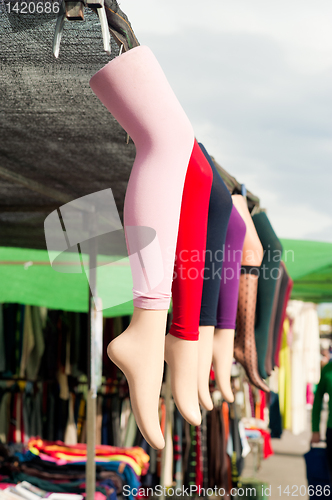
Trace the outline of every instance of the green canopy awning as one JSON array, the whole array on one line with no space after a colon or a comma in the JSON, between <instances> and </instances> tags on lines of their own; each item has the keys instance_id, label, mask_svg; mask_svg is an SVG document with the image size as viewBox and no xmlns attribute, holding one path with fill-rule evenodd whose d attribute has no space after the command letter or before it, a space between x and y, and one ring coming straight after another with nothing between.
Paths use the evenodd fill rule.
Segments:
<instances>
[{"instance_id":1,"label":"green canopy awning","mask_svg":"<svg viewBox=\"0 0 332 500\"><path fill-rule=\"evenodd\" d=\"M316 303L325 302L332 302L332 243L311 241L286 239L281 239L283 250L283 260L291 277L294 281L294 285L291 298L300 300L316 302Z\"/></svg>"},{"instance_id":2,"label":"green canopy awning","mask_svg":"<svg viewBox=\"0 0 332 500\"><path fill-rule=\"evenodd\" d=\"M0 247L0 302L15 302L71 311L87 312L88 306L88 281L85 273L61 273L56 271L51 267L47 251L4 247ZM332 302L332 243L299 240L281 239L283 247L283 259L290 275L294 282L292 298L301 300L317 302ZM128 301L128 293L131 289L132 283L131 273L128 258L115 262L110 274L108 266L101 266L97 268L98 293L102 297L104 304L109 303L117 305L103 309L104 316L111 317L132 314L133 310L133 300ZM83 256L83 260L87 260L87 256Z\"/></svg>"},{"instance_id":3,"label":"green canopy awning","mask_svg":"<svg viewBox=\"0 0 332 500\"><path fill-rule=\"evenodd\" d=\"M5 247L0 247L0 302L12 302L77 312L88 312L89 295L88 280L85 273L61 273L56 271L51 267L48 252L43 250L34 250ZM111 269L107 266L101 266L97 268L97 285L98 295L102 297L104 304L118 304L112 307L103 310L104 316L111 317L133 314L133 302L128 300L132 286L132 278L128 258L115 262ZM83 261L87 261L88 257L83 255Z\"/></svg>"}]
</instances>

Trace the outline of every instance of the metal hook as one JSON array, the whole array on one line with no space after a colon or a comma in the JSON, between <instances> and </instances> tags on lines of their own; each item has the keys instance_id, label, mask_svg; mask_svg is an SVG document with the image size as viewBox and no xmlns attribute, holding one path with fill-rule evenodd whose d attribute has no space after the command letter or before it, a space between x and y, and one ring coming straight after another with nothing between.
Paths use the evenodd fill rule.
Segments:
<instances>
[{"instance_id":1,"label":"metal hook","mask_svg":"<svg viewBox=\"0 0 332 500\"><path fill-rule=\"evenodd\" d=\"M56 24L55 31L53 39L53 47L52 47L55 58L58 58L59 54L61 41L64 25L66 14L63 2L61 4L59 13Z\"/></svg>"},{"instance_id":2,"label":"metal hook","mask_svg":"<svg viewBox=\"0 0 332 500\"><path fill-rule=\"evenodd\" d=\"M109 29L106 15L104 5L104 0L89 0L87 5L91 8L98 13L99 20L100 20L103 42L104 51L109 55L111 54L111 43ZM53 53L56 58L58 58L59 54L64 25L64 22L66 18L66 13L65 0L63 0L61 4L59 13L56 24L55 31L53 39ZM81 11L77 13L80 14L79 17L72 17L72 20L82 19L82 15L84 15ZM75 2L75 6L73 2L67 2L69 8L69 5L76 7L80 2Z\"/></svg>"},{"instance_id":3,"label":"metal hook","mask_svg":"<svg viewBox=\"0 0 332 500\"><path fill-rule=\"evenodd\" d=\"M109 56L111 53L111 45L109 29L105 9L104 4L104 0L87 0L87 6L93 10L98 13L99 18L101 26L102 35L103 41L104 50Z\"/></svg>"},{"instance_id":4,"label":"metal hook","mask_svg":"<svg viewBox=\"0 0 332 500\"><path fill-rule=\"evenodd\" d=\"M111 43L109 29L106 15L104 6L101 6L103 7L97 9L98 14L101 26L102 35L103 41L104 50L109 56L111 53Z\"/></svg>"}]
</instances>

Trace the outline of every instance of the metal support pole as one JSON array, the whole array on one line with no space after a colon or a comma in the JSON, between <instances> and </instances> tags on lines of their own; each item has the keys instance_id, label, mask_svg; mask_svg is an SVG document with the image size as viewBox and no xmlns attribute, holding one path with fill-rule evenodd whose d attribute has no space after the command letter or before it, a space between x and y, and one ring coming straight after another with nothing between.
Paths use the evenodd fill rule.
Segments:
<instances>
[{"instance_id":1,"label":"metal support pole","mask_svg":"<svg viewBox=\"0 0 332 500\"><path fill-rule=\"evenodd\" d=\"M96 398L92 392L89 388L87 398L87 451L86 474L86 500L94 500L95 494L96 479L95 456L96 434Z\"/></svg>"},{"instance_id":2,"label":"metal support pole","mask_svg":"<svg viewBox=\"0 0 332 500\"><path fill-rule=\"evenodd\" d=\"M96 390L93 379L94 360L93 359L93 333L95 330L93 323L96 317L95 310L95 306L93 298L97 296L96 279L97 253L97 245L96 238L90 239L89 254L89 282L90 286L89 293L89 301L88 342L88 384L87 407L87 451L86 474L86 500L94 500L95 496L96 480L95 452L96 442L96 405L97 397Z\"/></svg>"},{"instance_id":3,"label":"metal support pole","mask_svg":"<svg viewBox=\"0 0 332 500\"><path fill-rule=\"evenodd\" d=\"M172 416L173 408L172 408L171 383L170 369L166 364L166 372L165 395L166 414L165 429L165 446L162 451L161 464L161 474L160 483L163 488L163 492L161 496L161 500L165 500L164 488L170 487L172 484L172 478L166 475L166 463L169 459L169 454L172 454L172 442L168 439L172 434L171 428L172 426ZM172 477L172 471L169 471L171 475Z\"/></svg>"}]
</instances>

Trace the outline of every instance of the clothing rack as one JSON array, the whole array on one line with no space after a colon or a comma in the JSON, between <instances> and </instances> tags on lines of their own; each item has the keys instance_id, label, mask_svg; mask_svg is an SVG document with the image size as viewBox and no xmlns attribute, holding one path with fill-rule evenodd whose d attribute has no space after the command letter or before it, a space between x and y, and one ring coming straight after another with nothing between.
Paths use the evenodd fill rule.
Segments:
<instances>
[{"instance_id":1,"label":"clothing rack","mask_svg":"<svg viewBox=\"0 0 332 500\"><path fill-rule=\"evenodd\" d=\"M192 467L194 461L195 461L193 453L197 454L199 449L210 450L203 455L208 462L211 458L211 463L214 463L214 457L217 452L213 446L211 441L216 442L216 446L217 446L224 451L225 440L217 442L216 434L220 431L219 427L221 424L219 421L220 414L224 412L221 411L225 405L218 390L213 391L213 397L215 414L211 421L208 419L209 424L203 424L202 428L198 430L190 431L190 435L189 446L187 440L188 432L179 432L179 428L176 422L176 411L171 396L169 370L166 369L164 380L161 393L162 397L160 401L161 414L164 415L166 422L163 420L163 427L165 434L165 439L166 445L163 453L159 453L157 457L149 453L151 458L151 462L156 468L155 461L159 462L158 470L156 476L150 476L150 480L144 481L148 478L143 478L142 482L142 486L148 487L151 486L151 481L156 480L158 475L158 484L167 489L177 477L181 482L182 478L186 482L195 480L210 481L211 479L208 472L210 469L203 466L198 473L198 466L196 461L197 469ZM5 380L13 381L15 385L8 389L8 392L12 390L11 398L12 404L11 409L13 417L9 419L15 427L18 413L17 408L24 408L25 399L24 388L17 383L19 380L26 382L26 381L35 382L38 386L38 394L35 393L31 386L27 393L28 395L29 406L25 406L31 409L37 395L36 400L43 401L44 403L43 411L40 413L45 417L42 417L42 434L40 434L41 438L47 440L63 440L63 438L54 437L54 438L47 437L50 426L46 423L49 419L49 413L46 412L46 407L48 408L52 406L45 399L45 394L49 394L51 392L46 383L41 386L42 381L47 381L52 380L57 386L57 377L50 379L41 378L43 371L41 371L37 379L32 380L32 377L14 376L9 376L2 378ZM101 407L103 416L106 412L109 416L105 421L107 422L112 421L114 422L113 433L109 430L109 423L103 424L107 429L106 434L108 436L122 436L122 439L127 432L123 426L125 420L123 420L122 427L117 427L120 429L119 433L115 431L119 419L115 418L116 412L119 412L119 408L125 408L123 415L125 415L128 408L128 393L124 401L121 395L121 389L123 378L119 379L112 376L111 374L107 375L103 372L105 377L109 377L104 380L107 387L107 379L112 384L118 380L120 381L116 389L120 390L115 394L100 394L100 398L98 390L98 414L101 415ZM65 403L68 398L68 403L67 408L72 407L75 413L75 421L77 428L77 432L78 442L81 443L85 442L85 439L87 427L87 419L78 408L82 408L80 404L84 399L84 409L86 408L87 398L87 383L85 380L81 383L85 385L81 390L79 384L76 390L72 383L68 383L71 388L69 398L65 397L62 398L61 408L65 408ZM177 471L177 476L175 476L170 468L173 452L173 448L178 456L175 460L176 466L173 470ZM219 474L218 465L211 465L211 474L218 480ZM121 445L113 442L108 442L106 438L102 444L107 444L113 446L133 446L130 444L125 444L123 440ZM60 331L65 322L62 323L58 321L57 317L51 316L50 321L54 320L54 325L58 325ZM188 454L184 452L184 449L178 438L181 434L185 435L183 440L186 444L186 448ZM63 367L67 366L66 360L60 359L57 354L56 358L61 362L61 366ZM210 433L211 440L209 442L211 444L207 447L206 442L207 436L206 431ZM63 342L66 346L66 337L59 335L60 342ZM199 442L197 450L191 446L194 441ZM234 420L234 412L231 408L230 417L233 422ZM100 419L99 421L99 428L96 433L97 439L100 435ZM56 386L55 389L52 393L58 399L57 388ZM72 376L73 383L74 382L78 381L80 377ZM25 427L25 421L23 429L22 425L18 431L30 428L29 426ZM35 425L34 420L29 417L30 425ZM118 329L112 333L116 334L119 329L119 325L113 327ZM134 446L140 446L139 442L136 440ZM210 453L211 449L215 450L213 457ZM186 465L184 469L181 469L184 460ZM69 422L69 411L65 421ZM193 480L193 472L196 472L196 478ZM58 345L58 352L61 353L61 347ZM116 399L114 406L113 404L113 395ZM26 435L33 436L29 430ZM226 458L223 463L227 463L230 461ZM199 475L203 470L203 479ZM76 358L74 358L72 362L76 363ZM82 377L85 379L87 371ZM133 418L132 413L130 418L131 422ZM151 470L154 475L155 468ZM57 369L56 374L59 374L59 369ZM254 413L250 413L250 417L252 417ZM9 370L8 365L6 365L6 369ZM36 408L40 408L40 403L38 407L36 404ZM206 429L213 429L210 432ZM82 432L84 437L81 440ZM211 389L213 389L213 384L211 384ZM139 435L137 432L137 437L139 440ZM62 317L60 313L59 315L60 319ZM7 391L6 387L2 388ZM42 363L40 367L44 367ZM111 405L110 403L110 399L112 399ZM84 431L80 431L83 427ZM12 331L8 329L7 332ZM178 452L180 448L181 453ZM205 431L203 429L205 425ZM181 480L181 474L183 474ZM85 410L83 412L85 415Z\"/></svg>"},{"instance_id":2,"label":"clothing rack","mask_svg":"<svg viewBox=\"0 0 332 500\"><path fill-rule=\"evenodd\" d=\"M35 379L36 380L29 379L25 377L14 377L16 376L8 377L4 377L0 376L0 382L3 381L23 382L36 383L54 383L54 380L50 379L51 380L47 380ZM112 380L112 381L107 382L102 382L102 384L100 384L100 387L106 387L110 388L113 387L117 387L120 385L119 381ZM88 381L81 381L77 380L77 386L86 385L88 385Z\"/></svg>"},{"instance_id":3,"label":"clothing rack","mask_svg":"<svg viewBox=\"0 0 332 500\"><path fill-rule=\"evenodd\" d=\"M96 413L96 393L91 375L93 372L93 363L92 348L94 332L96 331L96 310L94 301L92 297L97 297L96 261L98 249L91 246L89 250L89 278L90 288L89 298L88 347L88 372L87 427L88 431L87 440L87 455L86 474L87 478L86 485L86 496L87 500L93 500L95 495L95 464L94 460ZM14 175L9 171L5 174L17 185L23 185L34 192L42 193L47 198L56 200L57 203L66 203L72 200L61 192L47 187L35 182L28 181L22 176ZM233 194L241 193L241 184L214 160L213 160L221 176L230 192ZM259 198L247 191L248 206L250 211L255 207L259 207ZM32 263L19 262L11 261L12 262L1 261L0 265L24 265L24 268ZM22 212L20 206L11 206L13 212ZM50 265L41 261L38 265ZM10 204L5 208L10 211ZM48 202L46 211L50 210ZM41 206L37 209L43 211L43 207ZM164 456L165 451L164 449L161 456Z\"/></svg>"}]
</instances>

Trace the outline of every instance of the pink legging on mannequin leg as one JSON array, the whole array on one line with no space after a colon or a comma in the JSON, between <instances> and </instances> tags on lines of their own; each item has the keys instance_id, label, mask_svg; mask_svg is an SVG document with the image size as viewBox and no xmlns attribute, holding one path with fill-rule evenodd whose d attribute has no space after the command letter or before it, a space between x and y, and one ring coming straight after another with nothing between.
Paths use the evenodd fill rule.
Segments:
<instances>
[{"instance_id":1,"label":"pink legging on mannequin leg","mask_svg":"<svg viewBox=\"0 0 332 500\"><path fill-rule=\"evenodd\" d=\"M183 189L188 165L194 143L194 133L191 125L169 84L158 62L149 48L143 46L139 46L114 59L92 77L89 84L97 96L134 141L136 148L136 155L126 193L124 208L124 222L125 230L129 227L150 227L156 231L161 253L163 277L159 284L151 290L144 290L145 284L141 273L134 269L132 259L134 306L143 309L168 309L170 303L172 279ZM148 259L149 271L155 267L155 275L160 274L160 255L149 252Z\"/></svg>"}]
</instances>

